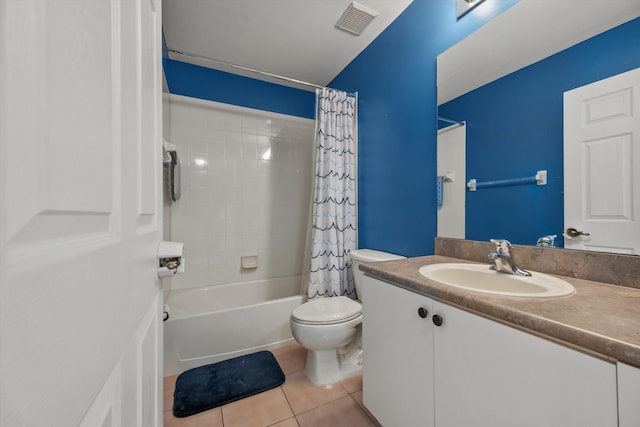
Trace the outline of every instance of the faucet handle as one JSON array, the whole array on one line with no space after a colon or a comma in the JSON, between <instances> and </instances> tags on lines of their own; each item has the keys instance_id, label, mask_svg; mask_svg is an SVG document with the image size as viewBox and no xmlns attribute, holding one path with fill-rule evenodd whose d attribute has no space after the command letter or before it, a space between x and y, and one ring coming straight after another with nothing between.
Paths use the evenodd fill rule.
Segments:
<instances>
[{"instance_id":1,"label":"faucet handle","mask_svg":"<svg viewBox=\"0 0 640 427\"><path fill-rule=\"evenodd\" d=\"M490 239L490 242L494 243L496 247L496 250L498 254L507 256L511 256L513 250L511 244L508 240L500 239Z\"/></svg>"},{"instance_id":2,"label":"faucet handle","mask_svg":"<svg viewBox=\"0 0 640 427\"><path fill-rule=\"evenodd\" d=\"M536 246L547 247L554 247L554 241L557 236L558 235L546 235L548 236L543 236L538 239L536 245Z\"/></svg>"}]
</instances>

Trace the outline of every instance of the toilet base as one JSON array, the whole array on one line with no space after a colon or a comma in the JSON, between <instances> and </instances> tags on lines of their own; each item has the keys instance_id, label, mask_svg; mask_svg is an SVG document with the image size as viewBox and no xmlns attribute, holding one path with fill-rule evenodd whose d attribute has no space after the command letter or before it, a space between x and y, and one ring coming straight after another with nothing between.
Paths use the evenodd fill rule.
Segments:
<instances>
[{"instance_id":1,"label":"toilet base","mask_svg":"<svg viewBox=\"0 0 640 427\"><path fill-rule=\"evenodd\" d=\"M362 371L362 364L354 361L350 361L346 363L339 363L335 351L308 351L304 373L308 380L316 386L324 386L331 385L350 377L360 374Z\"/></svg>"},{"instance_id":2,"label":"toilet base","mask_svg":"<svg viewBox=\"0 0 640 427\"><path fill-rule=\"evenodd\" d=\"M309 381L315 385L322 386L332 384L342 380L342 376L340 370L335 350L308 350L305 366L305 375Z\"/></svg>"},{"instance_id":3,"label":"toilet base","mask_svg":"<svg viewBox=\"0 0 640 427\"><path fill-rule=\"evenodd\" d=\"M309 381L315 385L320 386L330 385L359 374L362 372L362 350L357 341L338 349L308 351L305 367L305 375Z\"/></svg>"},{"instance_id":4,"label":"toilet base","mask_svg":"<svg viewBox=\"0 0 640 427\"><path fill-rule=\"evenodd\" d=\"M361 329L362 315L358 314L357 316L343 322L328 324L311 324L298 322L292 317L290 322L292 333L297 342L307 350L307 358L305 366L305 375L313 385L324 386L338 382L361 371L362 360L361 353ZM315 304L313 302L304 304Z\"/></svg>"}]
</instances>

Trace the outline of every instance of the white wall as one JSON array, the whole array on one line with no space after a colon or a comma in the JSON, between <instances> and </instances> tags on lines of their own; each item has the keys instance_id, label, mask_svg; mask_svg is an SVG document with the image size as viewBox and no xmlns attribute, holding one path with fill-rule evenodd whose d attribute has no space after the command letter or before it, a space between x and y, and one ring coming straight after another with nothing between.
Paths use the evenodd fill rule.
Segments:
<instances>
[{"instance_id":1,"label":"white wall","mask_svg":"<svg viewBox=\"0 0 640 427\"><path fill-rule=\"evenodd\" d=\"M437 175L442 177L446 174L453 173L455 181L443 183L443 206L437 212L437 233L438 237L465 238L465 208L466 186L466 125L460 126L455 125L439 130L437 144Z\"/></svg>"},{"instance_id":2,"label":"white wall","mask_svg":"<svg viewBox=\"0 0 640 427\"><path fill-rule=\"evenodd\" d=\"M171 206L171 240L185 242L186 273L172 279L171 289L186 288L296 275L301 273L310 199L314 121L306 119L175 95L171 95L171 111L170 142L176 145L182 168L182 198ZM244 254L259 254L259 267L254 270L243 270L240 266L240 257Z\"/></svg>"}]
</instances>

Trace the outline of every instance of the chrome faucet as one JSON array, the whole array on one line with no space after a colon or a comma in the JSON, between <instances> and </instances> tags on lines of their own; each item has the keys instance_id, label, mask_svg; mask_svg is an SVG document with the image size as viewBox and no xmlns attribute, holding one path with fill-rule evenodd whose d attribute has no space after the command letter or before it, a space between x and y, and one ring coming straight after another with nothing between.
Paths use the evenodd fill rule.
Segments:
<instances>
[{"instance_id":1,"label":"chrome faucet","mask_svg":"<svg viewBox=\"0 0 640 427\"><path fill-rule=\"evenodd\" d=\"M489 253L489 258L495 261L495 265L490 267L492 269L501 272L523 276L531 276L531 273L520 268L516 263L513 257L513 249L509 241L503 240L491 239L490 241L496 245L496 252Z\"/></svg>"}]
</instances>

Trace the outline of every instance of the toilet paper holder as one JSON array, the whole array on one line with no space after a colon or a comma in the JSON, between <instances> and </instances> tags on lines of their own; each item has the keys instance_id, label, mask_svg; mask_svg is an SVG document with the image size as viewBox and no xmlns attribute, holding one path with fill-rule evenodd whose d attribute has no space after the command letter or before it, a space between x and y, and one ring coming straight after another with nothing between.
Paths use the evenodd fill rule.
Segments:
<instances>
[{"instance_id":1,"label":"toilet paper holder","mask_svg":"<svg viewBox=\"0 0 640 427\"><path fill-rule=\"evenodd\" d=\"M158 261L158 278L165 278L172 277L175 275L184 273L185 269L185 261L183 255L184 244L180 242L161 241L158 246L158 251L157 255Z\"/></svg>"}]
</instances>

